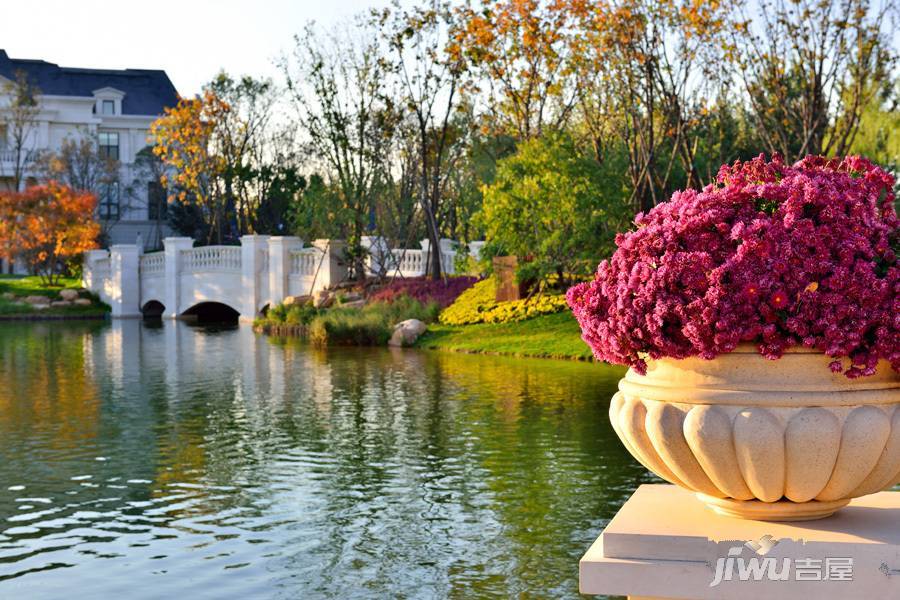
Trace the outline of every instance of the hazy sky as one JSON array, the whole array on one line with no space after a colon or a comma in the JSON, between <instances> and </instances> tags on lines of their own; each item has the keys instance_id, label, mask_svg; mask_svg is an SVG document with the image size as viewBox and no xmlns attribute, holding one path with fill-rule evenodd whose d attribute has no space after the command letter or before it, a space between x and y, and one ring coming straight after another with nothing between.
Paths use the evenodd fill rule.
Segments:
<instances>
[{"instance_id":1,"label":"hazy sky","mask_svg":"<svg viewBox=\"0 0 900 600\"><path fill-rule=\"evenodd\" d=\"M180 93L185 96L194 94L222 68L233 74L274 75L273 59L292 46L292 38L309 19L327 25L370 8L388 5L388 0L216 0L146 0L139 2L128 0L111 1L89 0L34 0L22 2L4 0L0 15L0 46L12 58L43 59L63 66L93 68L153 68L165 70Z\"/></svg>"}]
</instances>

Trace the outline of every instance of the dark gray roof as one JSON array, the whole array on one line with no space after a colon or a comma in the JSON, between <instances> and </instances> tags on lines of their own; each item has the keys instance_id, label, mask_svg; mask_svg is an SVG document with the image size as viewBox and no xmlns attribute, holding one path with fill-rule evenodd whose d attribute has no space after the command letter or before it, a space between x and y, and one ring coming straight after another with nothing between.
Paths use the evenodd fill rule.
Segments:
<instances>
[{"instance_id":1,"label":"dark gray roof","mask_svg":"<svg viewBox=\"0 0 900 600\"><path fill-rule=\"evenodd\" d=\"M20 59L10 59L4 50L0 49L0 76L15 80L17 71L23 71L42 94L68 96L92 96L93 91L105 87L111 87L125 93L122 103L122 113L134 115L162 115L164 107L172 107L178 102L178 94L165 72L161 70L127 69L122 70L88 69L62 67L42 60Z\"/></svg>"}]
</instances>

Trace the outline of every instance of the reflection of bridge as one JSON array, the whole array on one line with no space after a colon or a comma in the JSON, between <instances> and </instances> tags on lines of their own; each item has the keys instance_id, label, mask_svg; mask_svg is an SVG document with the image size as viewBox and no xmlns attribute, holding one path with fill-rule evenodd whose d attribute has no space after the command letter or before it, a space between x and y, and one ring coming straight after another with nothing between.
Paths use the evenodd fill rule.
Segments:
<instances>
[{"instance_id":1,"label":"reflection of bridge","mask_svg":"<svg viewBox=\"0 0 900 600\"><path fill-rule=\"evenodd\" d=\"M163 251L142 255L137 245L115 245L109 250L92 250L85 255L84 286L97 293L112 309L112 317L131 317L143 314L176 317L188 314L204 303L223 304L235 310L245 320L251 320L268 306L280 303L288 296L306 295L332 286L346 279L347 271L344 256L345 243L338 240L317 240L308 248L296 237L250 235L241 237L241 246L210 246L194 248L192 238L165 238ZM407 277L424 275L429 257L428 242L423 240L421 250L391 250L370 244L369 269ZM452 273L455 253L442 239L441 257L445 272Z\"/></svg>"}]
</instances>

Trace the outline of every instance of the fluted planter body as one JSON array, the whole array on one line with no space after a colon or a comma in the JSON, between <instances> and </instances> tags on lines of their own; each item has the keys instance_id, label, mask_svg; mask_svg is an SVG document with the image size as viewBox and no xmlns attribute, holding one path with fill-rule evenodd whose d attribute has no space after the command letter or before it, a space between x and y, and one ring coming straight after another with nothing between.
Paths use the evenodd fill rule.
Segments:
<instances>
[{"instance_id":1,"label":"fluted planter body","mask_svg":"<svg viewBox=\"0 0 900 600\"><path fill-rule=\"evenodd\" d=\"M613 426L626 447L642 464L665 480L694 491L716 512L749 519L772 520L810 520L830 515L854 498L887 489L900 482L900 378L884 361L873 376L854 379L830 372L827 365L832 359L820 353L803 349L792 350L776 361L766 360L751 346L741 346L734 351L710 361L697 358L650 360L646 376L629 369L611 403L610 416Z\"/></svg>"}]
</instances>

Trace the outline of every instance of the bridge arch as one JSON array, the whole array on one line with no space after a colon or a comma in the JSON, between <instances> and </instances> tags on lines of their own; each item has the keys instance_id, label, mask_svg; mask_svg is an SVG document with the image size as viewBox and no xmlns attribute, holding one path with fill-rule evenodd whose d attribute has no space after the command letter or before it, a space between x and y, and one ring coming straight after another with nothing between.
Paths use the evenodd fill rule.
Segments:
<instances>
[{"instance_id":1,"label":"bridge arch","mask_svg":"<svg viewBox=\"0 0 900 600\"><path fill-rule=\"evenodd\" d=\"M181 313L181 317L203 323L226 323L237 322L240 316L239 311L226 303L214 301L202 301L193 305L189 308Z\"/></svg>"},{"instance_id":2,"label":"bridge arch","mask_svg":"<svg viewBox=\"0 0 900 600\"><path fill-rule=\"evenodd\" d=\"M144 319L157 319L162 318L166 308L162 302L154 299L145 302L141 308L141 313Z\"/></svg>"}]
</instances>

